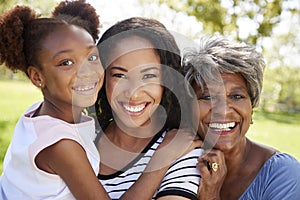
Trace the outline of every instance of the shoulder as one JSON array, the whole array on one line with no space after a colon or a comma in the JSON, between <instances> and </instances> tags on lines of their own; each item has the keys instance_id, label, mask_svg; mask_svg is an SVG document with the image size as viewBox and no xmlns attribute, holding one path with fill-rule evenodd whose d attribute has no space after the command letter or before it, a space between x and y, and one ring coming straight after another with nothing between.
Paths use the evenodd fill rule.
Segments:
<instances>
[{"instance_id":1,"label":"shoulder","mask_svg":"<svg viewBox=\"0 0 300 200\"><path fill-rule=\"evenodd\" d=\"M288 183L289 181L291 184L296 181L300 183L300 163L292 156L288 154L279 152L277 152L269 158L264 164L258 175L260 177L261 177L267 182L274 184L277 182L278 184L282 184L282 182Z\"/></svg>"},{"instance_id":2,"label":"shoulder","mask_svg":"<svg viewBox=\"0 0 300 200\"><path fill-rule=\"evenodd\" d=\"M288 154L284 153L276 152L265 162L259 173L240 199L270 199L274 200L285 199L291 199L295 200L299 198L300 194L300 163L292 156Z\"/></svg>"},{"instance_id":3,"label":"shoulder","mask_svg":"<svg viewBox=\"0 0 300 200\"><path fill-rule=\"evenodd\" d=\"M199 172L196 167L199 157L204 150L200 148L196 148L172 163L164 177L158 190L157 197L167 196L172 195L185 197L189 199L196 199L197 195L197 192L200 180L200 176Z\"/></svg>"},{"instance_id":4,"label":"shoulder","mask_svg":"<svg viewBox=\"0 0 300 200\"><path fill-rule=\"evenodd\" d=\"M284 153L277 152L267 161L266 165L268 165L273 172L274 170L274 173L279 173L290 174L293 176L298 176L300 179L300 163L292 156L288 154Z\"/></svg>"},{"instance_id":5,"label":"shoulder","mask_svg":"<svg viewBox=\"0 0 300 200\"><path fill-rule=\"evenodd\" d=\"M288 154L284 153L277 152L267 160L259 173L254 181L256 186L260 188L256 188L256 192L261 191L262 199L297 199L300 195L300 163L292 156Z\"/></svg>"},{"instance_id":6,"label":"shoulder","mask_svg":"<svg viewBox=\"0 0 300 200\"><path fill-rule=\"evenodd\" d=\"M264 167L269 167L270 169L274 169L279 170L276 168L282 168L289 167L287 168L294 167L300 167L299 161L296 160L296 158L289 154L280 152L275 152L266 162L264 165L266 166Z\"/></svg>"}]
</instances>

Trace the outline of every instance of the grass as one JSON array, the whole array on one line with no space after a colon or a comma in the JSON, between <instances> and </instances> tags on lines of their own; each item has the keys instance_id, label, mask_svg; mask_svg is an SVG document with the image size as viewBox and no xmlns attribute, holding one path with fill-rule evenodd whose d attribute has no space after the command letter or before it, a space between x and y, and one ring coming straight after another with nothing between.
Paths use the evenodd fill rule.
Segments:
<instances>
[{"instance_id":1,"label":"grass","mask_svg":"<svg viewBox=\"0 0 300 200\"><path fill-rule=\"evenodd\" d=\"M295 157L300 161L300 114L275 113L268 113L261 111L256 111L254 114L254 123L251 127L249 131L247 136L252 139L256 141L264 144L269 145L283 152L289 153Z\"/></svg>"},{"instance_id":2,"label":"grass","mask_svg":"<svg viewBox=\"0 0 300 200\"><path fill-rule=\"evenodd\" d=\"M7 148L13 134L14 128L19 118L24 111L33 103L42 99L42 96L40 91L28 81L12 81L0 80L0 96L1 94L0 103L0 161L0 173L2 173L2 162Z\"/></svg>"},{"instance_id":3,"label":"grass","mask_svg":"<svg viewBox=\"0 0 300 200\"><path fill-rule=\"evenodd\" d=\"M283 152L286 152L294 156L300 161L300 114L272 113L267 113L260 111L255 111L254 116L254 123L251 127L247 135L251 139L264 144L269 145ZM29 82L23 81L10 81L0 80L0 95L1 93L0 103L0 175L2 172L2 164L3 158L12 136L15 124L23 112L33 103L42 99L41 92Z\"/></svg>"}]
</instances>

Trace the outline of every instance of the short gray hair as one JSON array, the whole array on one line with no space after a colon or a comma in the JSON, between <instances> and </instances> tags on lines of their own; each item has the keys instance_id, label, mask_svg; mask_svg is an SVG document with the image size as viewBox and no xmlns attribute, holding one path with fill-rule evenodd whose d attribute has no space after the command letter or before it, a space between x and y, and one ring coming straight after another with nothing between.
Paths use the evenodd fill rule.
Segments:
<instances>
[{"instance_id":1,"label":"short gray hair","mask_svg":"<svg viewBox=\"0 0 300 200\"><path fill-rule=\"evenodd\" d=\"M202 91L208 80L213 81L218 81L218 79L215 75L215 72L224 73L238 73L245 79L250 97L251 99L252 107L256 107L258 105L262 88L263 76L263 72L265 67L265 63L262 54L256 51L254 46L252 46L242 43L230 41L223 37L217 36L219 37L213 36L215 37L203 38L201 41L199 49L189 49L183 56L183 71L186 80L189 84L196 83Z\"/></svg>"}]
</instances>

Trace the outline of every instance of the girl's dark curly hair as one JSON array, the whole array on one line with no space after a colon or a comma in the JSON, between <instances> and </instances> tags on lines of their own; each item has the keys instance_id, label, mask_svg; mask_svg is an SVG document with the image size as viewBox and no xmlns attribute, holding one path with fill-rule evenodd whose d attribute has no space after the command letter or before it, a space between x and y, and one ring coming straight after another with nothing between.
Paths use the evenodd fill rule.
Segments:
<instances>
[{"instance_id":1,"label":"girl's dark curly hair","mask_svg":"<svg viewBox=\"0 0 300 200\"><path fill-rule=\"evenodd\" d=\"M95 42L98 38L99 19L93 7L88 4L83 0L79 0L77 1L68 1L62 2L57 6L53 12L52 17L48 18L40 18L40 16L36 14L34 10L26 6L16 6L2 15L0 18L0 64L4 64L14 72L18 70L23 71L27 75L27 68L30 66L34 66L41 69L41 67L38 54L42 48L41 45L44 39L54 30L63 26L74 25L84 28L91 34Z\"/></svg>"},{"instance_id":2,"label":"girl's dark curly hair","mask_svg":"<svg viewBox=\"0 0 300 200\"><path fill-rule=\"evenodd\" d=\"M109 59L116 46L121 40L135 36L143 38L149 41L153 46L158 55L159 55L162 66L162 73L164 90L161 104L165 109L167 116L165 127L170 129L175 128L180 128L182 104L180 98L185 96L185 90L183 85L180 80L181 76L180 72L181 68L181 58L180 51L172 34L167 30L163 24L156 20L138 17L134 17L119 22L112 26L103 34L98 43L98 47L102 64L106 69L111 62ZM98 95L98 100L95 105L96 116L103 131L113 118L111 107L109 105L106 95L105 86L103 86ZM182 75L182 81L184 79Z\"/></svg>"},{"instance_id":3,"label":"girl's dark curly hair","mask_svg":"<svg viewBox=\"0 0 300 200\"><path fill-rule=\"evenodd\" d=\"M54 18L63 20L71 24L77 25L82 27L86 29L91 35L94 39L95 43L98 40L99 36L99 30L100 26L99 15L97 15L95 8L89 4L84 1L86 0L81 0L73 1L67 0L62 2L56 7L52 13L52 17Z\"/></svg>"}]
</instances>

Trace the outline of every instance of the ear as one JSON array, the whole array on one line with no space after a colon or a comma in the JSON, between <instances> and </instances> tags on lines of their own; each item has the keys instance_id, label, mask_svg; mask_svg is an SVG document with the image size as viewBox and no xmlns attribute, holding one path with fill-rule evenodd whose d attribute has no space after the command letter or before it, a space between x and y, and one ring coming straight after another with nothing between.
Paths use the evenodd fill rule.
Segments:
<instances>
[{"instance_id":1,"label":"ear","mask_svg":"<svg viewBox=\"0 0 300 200\"><path fill-rule=\"evenodd\" d=\"M37 68L33 66L29 66L27 70L28 75L31 81L35 86L39 88L43 88L44 86L44 79L42 74L40 70Z\"/></svg>"}]
</instances>

